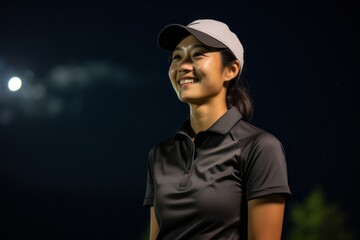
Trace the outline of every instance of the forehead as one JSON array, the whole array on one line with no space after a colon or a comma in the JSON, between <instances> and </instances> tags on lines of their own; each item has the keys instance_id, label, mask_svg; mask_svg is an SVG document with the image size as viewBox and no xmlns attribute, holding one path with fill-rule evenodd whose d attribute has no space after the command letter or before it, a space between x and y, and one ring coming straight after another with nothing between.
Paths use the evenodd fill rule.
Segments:
<instances>
[{"instance_id":1,"label":"forehead","mask_svg":"<svg viewBox=\"0 0 360 240\"><path fill-rule=\"evenodd\" d=\"M176 46L175 50L180 48L184 48L193 46L197 45L201 45L205 47L207 47L192 35L189 35L179 42L180 43Z\"/></svg>"}]
</instances>

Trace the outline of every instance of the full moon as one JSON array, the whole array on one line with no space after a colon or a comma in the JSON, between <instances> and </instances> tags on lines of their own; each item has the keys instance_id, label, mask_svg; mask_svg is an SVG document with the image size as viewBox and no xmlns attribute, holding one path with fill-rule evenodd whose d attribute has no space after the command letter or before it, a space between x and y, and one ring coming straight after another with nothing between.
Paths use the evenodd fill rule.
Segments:
<instances>
[{"instance_id":1,"label":"full moon","mask_svg":"<svg viewBox=\"0 0 360 240\"><path fill-rule=\"evenodd\" d=\"M8 82L8 87L10 91L17 91L21 88L22 84L22 80L20 78L16 77L12 77Z\"/></svg>"}]
</instances>

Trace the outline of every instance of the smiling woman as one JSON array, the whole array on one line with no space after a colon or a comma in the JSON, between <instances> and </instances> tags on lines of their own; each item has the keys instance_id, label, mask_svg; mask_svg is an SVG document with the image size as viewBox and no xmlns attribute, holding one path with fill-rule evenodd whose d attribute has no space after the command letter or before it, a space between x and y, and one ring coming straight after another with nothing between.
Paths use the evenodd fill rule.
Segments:
<instances>
[{"instance_id":1,"label":"smiling woman","mask_svg":"<svg viewBox=\"0 0 360 240\"><path fill-rule=\"evenodd\" d=\"M173 137L158 144L152 148L149 155L147 184L144 205L150 207L151 220L150 229L151 239L259 239L280 240L281 236L285 203L291 196L287 178L287 169L282 145L275 136L251 124L252 105L240 77L244 62L242 45L237 37L226 24L212 19L202 19L193 22L186 26L175 24L167 25L159 34L158 43L161 48L172 52L172 59L168 74L172 85L180 101L187 103L189 107L189 117L183 124Z\"/></svg>"},{"instance_id":2,"label":"smiling woman","mask_svg":"<svg viewBox=\"0 0 360 240\"><path fill-rule=\"evenodd\" d=\"M180 42L178 46L173 53L173 59L169 71L169 76L174 89L177 92L178 96L181 101L201 105L203 101L212 100L216 105L215 101L223 102L226 95L226 88L223 88L225 81L233 78L233 75L225 76L221 76L232 72L221 72L222 67L221 56L218 51L209 49L203 45L194 37L190 35ZM216 79L224 79L224 81L219 81ZM195 71L191 71L193 67ZM181 68L181 72L177 70Z\"/></svg>"}]
</instances>

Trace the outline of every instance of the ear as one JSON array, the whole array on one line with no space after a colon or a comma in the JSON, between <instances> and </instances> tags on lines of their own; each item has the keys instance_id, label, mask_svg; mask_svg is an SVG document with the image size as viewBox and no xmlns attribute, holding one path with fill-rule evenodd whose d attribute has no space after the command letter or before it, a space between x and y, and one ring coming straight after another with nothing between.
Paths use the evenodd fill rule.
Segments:
<instances>
[{"instance_id":1,"label":"ear","mask_svg":"<svg viewBox=\"0 0 360 240\"><path fill-rule=\"evenodd\" d=\"M239 60L235 60L231 65L226 67L224 71L225 71L225 76L224 81L229 81L236 77L239 72L241 67L240 68L240 64Z\"/></svg>"}]
</instances>

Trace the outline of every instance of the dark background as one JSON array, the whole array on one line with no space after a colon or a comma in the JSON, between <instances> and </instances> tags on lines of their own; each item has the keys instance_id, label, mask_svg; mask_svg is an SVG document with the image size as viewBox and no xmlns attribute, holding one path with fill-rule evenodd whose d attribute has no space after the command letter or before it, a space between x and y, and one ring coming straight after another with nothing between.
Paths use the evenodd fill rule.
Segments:
<instances>
[{"instance_id":1,"label":"dark background","mask_svg":"<svg viewBox=\"0 0 360 240\"><path fill-rule=\"evenodd\" d=\"M329 203L338 203L348 217L347 226L354 229L359 223L359 192L357 172L358 160L359 107L355 105L359 82L357 40L359 3L354 1L223 1L203 0L160 3L144 1L115 2L105 1L1 1L0 8L0 239L141 239L147 230L149 213L142 205L145 188L147 154L151 147L159 141L172 135L187 115L187 106L177 100L167 76L168 54L157 47L156 38L161 28L170 23L186 24L196 19L211 18L226 22L239 37L245 47L245 63L244 74L249 84L255 110L254 124L272 133L280 139L286 151L290 184L294 197L287 207L287 213L293 204L300 202L317 186L323 187ZM17 93L7 90L7 82L13 75L23 79L23 86ZM284 233L291 227L286 214Z\"/></svg>"}]
</instances>

